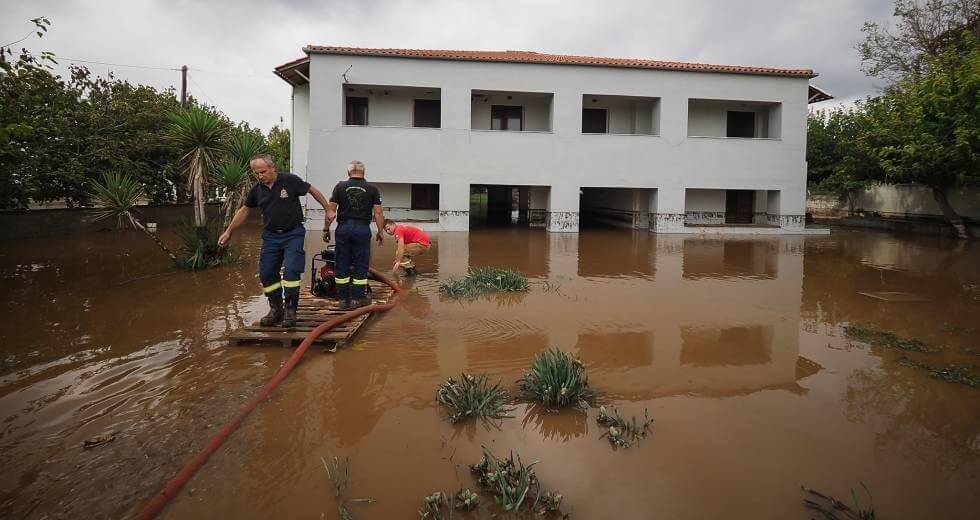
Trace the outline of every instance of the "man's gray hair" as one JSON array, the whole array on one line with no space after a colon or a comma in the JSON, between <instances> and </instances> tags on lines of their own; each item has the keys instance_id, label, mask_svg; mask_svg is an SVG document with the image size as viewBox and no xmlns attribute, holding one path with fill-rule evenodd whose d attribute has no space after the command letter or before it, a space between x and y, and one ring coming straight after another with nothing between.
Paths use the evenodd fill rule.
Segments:
<instances>
[{"instance_id":1,"label":"man's gray hair","mask_svg":"<svg viewBox=\"0 0 980 520\"><path fill-rule=\"evenodd\" d=\"M365 166L362 162L357 160L352 160L347 166L347 173L350 174L356 171L360 171L363 175L365 172Z\"/></svg>"},{"instance_id":2,"label":"man's gray hair","mask_svg":"<svg viewBox=\"0 0 980 520\"><path fill-rule=\"evenodd\" d=\"M268 154L263 153L261 154L256 154L250 158L249 163L250 165L254 161L259 160L263 160L267 166L271 167L275 167L275 165L272 156Z\"/></svg>"}]
</instances>

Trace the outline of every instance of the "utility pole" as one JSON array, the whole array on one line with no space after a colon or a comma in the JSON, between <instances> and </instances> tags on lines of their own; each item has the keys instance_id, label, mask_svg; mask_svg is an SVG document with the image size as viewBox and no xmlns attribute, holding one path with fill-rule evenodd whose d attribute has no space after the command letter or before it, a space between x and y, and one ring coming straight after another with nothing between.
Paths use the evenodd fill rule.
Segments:
<instances>
[{"instance_id":1,"label":"utility pole","mask_svg":"<svg viewBox=\"0 0 980 520\"><path fill-rule=\"evenodd\" d=\"M181 77L182 75L181 84L181 107L186 109L187 93L187 76L188 68L185 64L181 68Z\"/></svg>"}]
</instances>

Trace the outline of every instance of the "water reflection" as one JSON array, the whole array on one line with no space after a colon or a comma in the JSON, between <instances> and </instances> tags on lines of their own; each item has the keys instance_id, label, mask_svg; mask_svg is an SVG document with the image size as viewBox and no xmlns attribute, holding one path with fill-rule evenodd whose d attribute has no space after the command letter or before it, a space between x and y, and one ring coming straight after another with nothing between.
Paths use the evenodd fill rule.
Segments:
<instances>
[{"instance_id":1,"label":"water reflection","mask_svg":"<svg viewBox=\"0 0 980 520\"><path fill-rule=\"evenodd\" d=\"M747 278L770 279L777 277L777 241L762 239L701 239L695 238L684 240L684 267L683 276L690 279L711 278Z\"/></svg>"},{"instance_id":2,"label":"water reflection","mask_svg":"<svg viewBox=\"0 0 980 520\"><path fill-rule=\"evenodd\" d=\"M773 333L771 326L752 325L754 326L713 327L681 327L682 345L679 364L697 367L763 365L771 362L772 339Z\"/></svg>"},{"instance_id":3,"label":"water reflection","mask_svg":"<svg viewBox=\"0 0 980 520\"><path fill-rule=\"evenodd\" d=\"M653 235L645 230L615 233L597 231L583 231L578 234L578 250L577 275L583 277L623 277L628 276L653 277L655 273L655 240ZM626 232L630 240L624 240Z\"/></svg>"}]
</instances>

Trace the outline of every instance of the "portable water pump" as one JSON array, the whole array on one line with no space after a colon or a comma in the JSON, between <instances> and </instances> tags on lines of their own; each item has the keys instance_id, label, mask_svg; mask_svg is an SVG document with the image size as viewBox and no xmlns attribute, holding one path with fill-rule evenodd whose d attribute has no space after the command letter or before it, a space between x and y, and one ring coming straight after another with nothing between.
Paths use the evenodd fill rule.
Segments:
<instances>
[{"instance_id":1,"label":"portable water pump","mask_svg":"<svg viewBox=\"0 0 980 520\"><path fill-rule=\"evenodd\" d=\"M336 254L334 245L329 245L322 251L314 255L311 261L311 282L310 291L315 297L336 299L336 287L335 274ZM369 284L366 288L367 294L371 294L371 288ZM374 278L370 274L368 278Z\"/></svg>"}]
</instances>

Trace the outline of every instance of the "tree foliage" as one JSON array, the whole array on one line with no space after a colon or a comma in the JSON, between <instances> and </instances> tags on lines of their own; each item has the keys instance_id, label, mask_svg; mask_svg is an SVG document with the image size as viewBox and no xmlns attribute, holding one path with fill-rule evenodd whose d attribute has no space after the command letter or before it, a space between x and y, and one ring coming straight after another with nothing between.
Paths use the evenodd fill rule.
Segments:
<instances>
[{"instance_id":1,"label":"tree foliage","mask_svg":"<svg viewBox=\"0 0 980 520\"><path fill-rule=\"evenodd\" d=\"M869 38L861 48L862 57L869 73L894 76L895 81L878 96L869 98L852 108L812 112L808 119L808 180L813 188L842 194L871 182L920 184L931 188L941 211L962 239L968 236L967 229L946 198L949 189L980 183L980 39L977 35L979 3L948 0L919 3L905 0L896 0L896 14L900 17L897 34L870 23L864 26Z\"/></svg>"},{"instance_id":2,"label":"tree foliage","mask_svg":"<svg viewBox=\"0 0 980 520\"><path fill-rule=\"evenodd\" d=\"M0 164L6 176L0 186L0 209L25 208L58 200L73 208L91 204L91 183L101 180L104 172L123 172L140 184L143 192L142 203L188 202L186 166L181 160L189 150L172 139L173 115L182 113L178 97L172 88L163 90L118 79L111 75L98 77L85 67L71 66L63 77L55 73L56 57L48 52L35 53L25 48L16 54L11 46L27 39L43 37L51 23L44 17L30 20L34 29L24 38L0 48L0 152ZM254 136L251 149L266 148L266 138L262 132L243 123L236 125L216 109L203 106L192 96L188 100L188 111L207 113L220 122L218 126L229 129L233 136L244 133ZM288 160L288 131L274 129L269 135L278 139L277 149L284 150ZM216 152L209 165L200 180L206 181L216 166L225 160L225 154ZM204 192L203 198L210 199L223 194L219 188Z\"/></svg>"}]
</instances>

